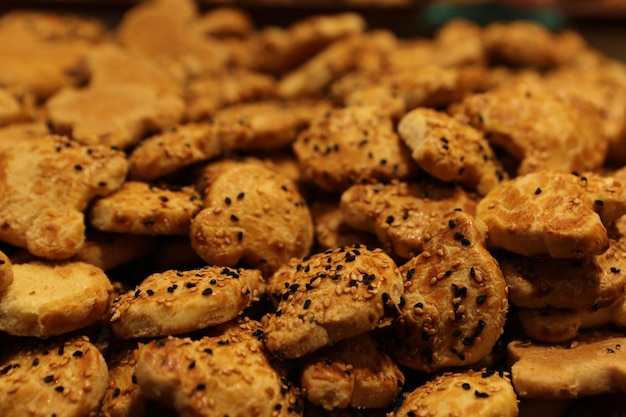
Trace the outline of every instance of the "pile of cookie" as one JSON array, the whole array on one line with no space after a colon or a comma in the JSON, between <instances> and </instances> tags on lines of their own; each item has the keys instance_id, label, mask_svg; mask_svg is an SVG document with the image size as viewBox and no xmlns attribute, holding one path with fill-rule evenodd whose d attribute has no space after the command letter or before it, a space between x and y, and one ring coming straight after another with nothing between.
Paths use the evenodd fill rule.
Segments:
<instances>
[{"instance_id":1,"label":"pile of cookie","mask_svg":"<svg viewBox=\"0 0 626 417\"><path fill-rule=\"evenodd\" d=\"M245 11L226 7L201 12L191 0L146 0L129 9L114 28L85 17L17 10L0 17L0 416L323 416L592 415L601 404L623 414L626 389L626 95L626 66L597 52L574 32L553 33L532 22L495 23L482 27L461 19L449 22L430 38L400 39L390 31L369 27L360 15L349 12L307 17L287 27L257 27Z\"/></svg>"}]
</instances>

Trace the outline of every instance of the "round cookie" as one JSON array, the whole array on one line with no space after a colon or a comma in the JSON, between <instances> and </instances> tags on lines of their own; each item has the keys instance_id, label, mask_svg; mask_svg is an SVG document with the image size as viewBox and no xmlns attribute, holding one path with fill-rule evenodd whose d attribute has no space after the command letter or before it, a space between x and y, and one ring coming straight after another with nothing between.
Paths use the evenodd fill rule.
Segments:
<instances>
[{"instance_id":1,"label":"round cookie","mask_svg":"<svg viewBox=\"0 0 626 417\"><path fill-rule=\"evenodd\" d=\"M278 357L297 358L330 344L370 331L383 323L395 313L402 299L402 277L393 260L380 249L369 248L358 244L353 246L340 247L299 259L295 258L276 272L268 281L267 291L276 305L276 310L264 317L264 327L268 349Z\"/></svg>"},{"instance_id":2,"label":"round cookie","mask_svg":"<svg viewBox=\"0 0 626 417\"><path fill-rule=\"evenodd\" d=\"M44 341L19 343L9 352L5 352L0 359L0 415L4 416L61 417L83 417L96 412L107 386L108 373L107 364L98 349L85 336L55 338Z\"/></svg>"},{"instance_id":3,"label":"round cookie","mask_svg":"<svg viewBox=\"0 0 626 417\"><path fill-rule=\"evenodd\" d=\"M436 377L413 391L404 395L402 403L390 416L397 417L427 416L436 417L445 417L454 415L465 416L496 417L518 417L518 400L508 374L502 374L484 369L478 371L470 370L464 373L454 373L448 372Z\"/></svg>"},{"instance_id":4,"label":"round cookie","mask_svg":"<svg viewBox=\"0 0 626 417\"><path fill-rule=\"evenodd\" d=\"M13 265L13 281L0 296L0 329L14 335L43 337L57 335L82 328L97 321L105 315L109 308L113 287L106 275L100 268L81 262L47 263L34 261L29 263Z\"/></svg>"},{"instance_id":5,"label":"round cookie","mask_svg":"<svg viewBox=\"0 0 626 417\"><path fill-rule=\"evenodd\" d=\"M112 303L110 323L113 331L118 337L125 339L144 337L158 337L189 332L224 323L237 316L254 301L258 301L265 291L265 283L262 276L258 270L232 269L228 267L207 266L203 268L185 271L171 270L150 275L133 290L122 295Z\"/></svg>"},{"instance_id":6,"label":"round cookie","mask_svg":"<svg viewBox=\"0 0 626 417\"><path fill-rule=\"evenodd\" d=\"M392 353L400 363L413 369L430 372L446 367L467 365L475 363L489 355L504 329L508 307L506 283L497 263L485 246L487 228L481 220L465 213L454 211L433 220L425 235L424 251L400 267L405 280L403 302L400 308L400 316L396 321L396 339L392 346Z\"/></svg>"}]
</instances>

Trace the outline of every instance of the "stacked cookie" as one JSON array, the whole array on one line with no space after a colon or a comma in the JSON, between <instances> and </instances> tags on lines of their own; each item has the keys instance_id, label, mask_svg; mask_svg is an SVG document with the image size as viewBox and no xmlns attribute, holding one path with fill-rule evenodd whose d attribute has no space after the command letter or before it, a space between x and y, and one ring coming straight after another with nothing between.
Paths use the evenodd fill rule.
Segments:
<instances>
[{"instance_id":1,"label":"stacked cookie","mask_svg":"<svg viewBox=\"0 0 626 417\"><path fill-rule=\"evenodd\" d=\"M573 32L554 33L527 21L481 27L466 21L451 21L429 39L401 39L386 30L372 28L356 13L312 16L285 27L257 28L245 11L226 8L200 12L192 1L149 0L129 9L114 29L87 18L17 10L0 19L0 415L115 416L169 415L200 416L318 416L524 415L540 404L567 416L579 415L598 399L618 410L626 388L626 297L624 165L626 161L626 66L602 55Z\"/></svg>"}]
</instances>

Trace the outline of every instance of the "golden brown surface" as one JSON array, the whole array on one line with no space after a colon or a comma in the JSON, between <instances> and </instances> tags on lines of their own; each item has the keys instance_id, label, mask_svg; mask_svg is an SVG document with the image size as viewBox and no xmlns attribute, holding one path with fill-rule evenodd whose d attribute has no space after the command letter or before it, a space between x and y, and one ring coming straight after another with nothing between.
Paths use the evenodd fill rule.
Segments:
<instances>
[{"instance_id":1,"label":"golden brown surface","mask_svg":"<svg viewBox=\"0 0 626 417\"><path fill-rule=\"evenodd\" d=\"M137 383L147 395L173 407L183 416L233 416L256 415L283 417L302 415L302 401L296 389L289 384L280 366L269 359L263 349L261 327L255 322L246 320L231 323L223 332L197 340L170 337L150 342L140 349L136 367Z\"/></svg>"},{"instance_id":2,"label":"golden brown surface","mask_svg":"<svg viewBox=\"0 0 626 417\"><path fill-rule=\"evenodd\" d=\"M108 196L97 199L90 208L88 214L89 223L98 230L110 232L149 235L188 235L191 221L202 208L202 203L199 193L192 187L184 187L178 190L170 190L157 184L151 184L134 181L126 181L121 188Z\"/></svg>"},{"instance_id":3,"label":"golden brown surface","mask_svg":"<svg viewBox=\"0 0 626 417\"><path fill-rule=\"evenodd\" d=\"M8 352L4 352L0 361L0 415L17 416L49 417L54 414L60 417L82 417L96 411L106 389L108 374L107 364L97 347L92 344L87 337L62 337L41 341L27 341L16 345Z\"/></svg>"},{"instance_id":4,"label":"golden brown surface","mask_svg":"<svg viewBox=\"0 0 626 417\"><path fill-rule=\"evenodd\" d=\"M451 211L434 219L425 232L423 252L403 265L400 270L405 281L403 299L399 318L396 322L396 342L392 346L394 356L402 364L419 371L432 372L442 368L472 364L479 361L490 354L497 340L504 331L508 306L506 283L496 261L485 247L487 228L481 220L462 212Z\"/></svg>"},{"instance_id":5,"label":"golden brown surface","mask_svg":"<svg viewBox=\"0 0 626 417\"><path fill-rule=\"evenodd\" d=\"M576 398L582 396L605 394L613 392L624 392L626 380L626 361L624 360L626 340L623 334L604 331L589 331L564 344L550 345L533 342L516 340L509 343L507 351L508 361L511 365L512 380L518 394L525 398Z\"/></svg>"},{"instance_id":6,"label":"golden brown surface","mask_svg":"<svg viewBox=\"0 0 626 417\"><path fill-rule=\"evenodd\" d=\"M623 196L625 191L622 183L610 177L604 178L594 173L562 173L555 171L541 171L514 178L495 189L479 202L476 214L489 226L488 244L490 248L499 248L527 256L547 255L558 258L566 258L599 255L605 252L609 246L608 232L604 226L622 216L626 208Z\"/></svg>"},{"instance_id":7,"label":"golden brown surface","mask_svg":"<svg viewBox=\"0 0 626 417\"><path fill-rule=\"evenodd\" d=\"M355 185L347 189L341 196L340 205L345 223L356 229L374 233L382 243L386 251L407 259L414 257L422 251L425 230L433 219L438 215L457 209L471 214L475 213L476 202L472 196L457 186L438 182L417 181L410 183L402 183L366 185Z\"/></svg>"},{"instance_id":8,"label":"golden brown surface","mask_svg":"<svg viewBox=\"0 0 626 417\"><path fill-rule=\"evenodd\" d=\"M351 407L362 408L388 408L399 393L403 386L405 378L399 366L384 352L375 339L366 333L336 343L332 346L320 350L308 357L301 373L301 379L303 394L306 399L328 410Z\"/></svg>"},{"instance_id":9,"label":"golden brown surface","mask_svg":"<svg viewBox=\"0 0 626 417\"><path fill-rule=\"evenodd\" d=\"M109 307L113 288L108 278L102 270L92 265L79 262L47 263L35 262L13 265L13 281L4 291L0 300L0 329L10 334L24 336L46 337L65 333L82 328L103 318Z\"/></svg>"},{"instance_id":10,"label":"golden brown surface","mask_svg":"<svg viewBox=\"0 0 626 417\"><path fill-rule=\"evenodd\" d=\"M276 311L265 316L264 327L268 349L281 358L296 358L338 341L370 331L378 326L396 310L402 293L402 278L393 260L380 249L370 249L360 245L356 245L328 250L303 259L293 259L269 278L267 291L276 306Z\"/></svg>"},{"instance_id":11,"label":"golden brown surface","mask_svg":"<svg viewBox=\"0 0 626 417\"><path fill-rule=\"evenodd\" d=\"M99 410L99 417L130 417L144 415L146 408L147 399L136 382L134 374L136 363L135 355L138 347L136 343L130 343L120 346L115 346L108 355L107 360L109 372L108 384Z\"/></svg>"},{"instance_id":12,"label":"golden brown surface","mask_svg":"<svg viewBox=\"0 0 626 417\"><path fill-rule=\"evenodd\" d=\"M136 287L113 301L110 318L111 328L118 337L125 339L145 337L159 337L190 332L225 323L239 315L253 302L265 294L265 283L259 271L253 270L234 269L216 266L184 271L171 270L150 275Z\"/></svg>"}]
</instances>

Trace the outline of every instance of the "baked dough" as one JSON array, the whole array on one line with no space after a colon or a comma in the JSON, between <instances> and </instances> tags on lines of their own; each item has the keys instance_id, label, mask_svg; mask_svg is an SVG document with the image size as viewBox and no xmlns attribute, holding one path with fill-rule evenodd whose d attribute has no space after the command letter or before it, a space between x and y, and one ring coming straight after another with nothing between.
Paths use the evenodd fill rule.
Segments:
<instances>
[{"instance_id":1,"label":"baked dough","mask_svg":"<svg viewBox=\"0 0 626 417\"><path fill-rule=\"evenodd\" d=\"M108 372L107 365L100 351L84 336L68 336L41 341L20 341L4 354L0 360L0 416L19 416L48 417L55 415L62 417L83 417L96 412L107 387Z\"/></svg>"},{"instance_id":2,"label":"baked dough","mask_svg":"<svg viewBox=\"0 0 626 417\"><path fill-rule=\"evenodd\" d=\"M341 247L314 254L305 258L295 258L281 268L269 278L267 291L276 306L276 310L266 315L263 320L268 349L280 358L297 358L335 342L367 332L383 324L396 313L403 292L401 275L394 261L381 249L369 248L358 244L353 246Z\"/></svg>"},{"instance_id":3,"label":"baked dough","mask_svg":"<svg viewBox=\"0 0 626 417\"><path fill-rule=\"evenodd\" d=\"M185 333L224 323L236 317L254 301L258 301L265 291L265 281L258 270L247 270L213 266L183 271L172 270L150 275L133 290L114 300L110 319L112 331L119 337L124 339L144 337L158 337Z\"/></svg>"}]
</instances>

